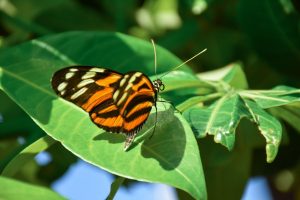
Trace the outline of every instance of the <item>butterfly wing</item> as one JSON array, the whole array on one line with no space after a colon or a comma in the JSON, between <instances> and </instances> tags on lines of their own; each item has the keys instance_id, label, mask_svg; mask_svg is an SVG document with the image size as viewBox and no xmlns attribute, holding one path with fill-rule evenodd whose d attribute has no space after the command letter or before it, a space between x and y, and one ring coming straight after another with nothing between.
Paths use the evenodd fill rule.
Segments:
<instances>
[{"instance_id":1,"label":"butterfly wing","mask_svg":"<svg viewBox=\"0 0 300 200\"><path fill-rule=\"evenodd\" d=\"M89 113L92 120L96 125L110 132L124 132L127 136L125 144L125 149L127 149L133 141L136 134L142 127L149 115L152 107L155 103L156 99L156 94L153 85L149 78L140 72L133 72L123 75L114 71L106 69L91 67L75 66L62 69L58 71L53 75L52 82L52 86L56 93L63 98L77 105Z\"/></svg>"},{"instance_id":2,"label":"butterfly wing","mask_svg":"<svg viewBox=\"0 0 300 200\"><path fill-rule=\"evenodd\" d=\"M121 79L123 75L111 70L101 68L80 66L74 66L72 67L64 68L56 72L53 76L51 81L54 91L61 97L77 105L89 113L94 107L98 106L105 107L113 104L112 96L114 91L116 90L116 84L120 78Z\"/></svg>"}]
</instances>

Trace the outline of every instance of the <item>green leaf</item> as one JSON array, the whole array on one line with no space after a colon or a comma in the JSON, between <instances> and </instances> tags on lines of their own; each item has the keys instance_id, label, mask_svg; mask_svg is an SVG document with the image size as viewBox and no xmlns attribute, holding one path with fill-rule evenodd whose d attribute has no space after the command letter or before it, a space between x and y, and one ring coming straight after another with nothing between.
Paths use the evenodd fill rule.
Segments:
<instances>
[{"instance_id":1,"label":"green leaf","mask_svg":"<svg viewBox=\"0 0 300 200\"><path fill-rule=\"evenodd\" d=\"M235 140L235 131L242 117L250 116L249 112L243 101L238 94L232 93L224 96L207 108L199 108L195 107L188 110L184 112L184 116L188 121L191 125L193 130L195 131L196 137L200 138L204 137L208 134L214 136L215 143L220 143L225 146L230 150L233 148Z\"/></svg>"},{"instance_id":2,"label":"green leaf","mask_svg":"<svg viewBox=\"0 0 300 200\"><path fill-rule=\"evenodd\" d=\"M47 188L28 184L23 182L11 179L8 178L0 177L0 189L1 187L0 194L0 199L11 200L26 200L30 199L33 200L48 199L55 200L60 200L65 199L65 198Z\"/></svg>"},{"instance_id":3,"label":"green leaf","mask_svg":"<svg viewBox=\"0 0 300 200\"><path fill-rule=\"evenodd\" d=\"M206 72L200 73L198 75L199 78L203 80L212 81L223 81L227 83L231 86L237 89L247 89L248 87L247 79L246 78L245 74L242 69L243 68L241 63L232 63L222 68Z\"/></svg>"},{"instance_id":4,"label":"green leaf","mask_svg":"<svg viewBox=\"0 0 300 200\"><path fill-rule=\"evenodd\" d=\"M10 161L3 171L1 175L9 177L15 176L14 175L20 168L20 166L24 165L29 161L33 159L37 154L44 150L45 150L55 143L56 141L51 138L50 136L44 136L21 151L18 155L14 157L14 159Z\"/></svg>"},{"instance_id":5,"label":"green leaf","mask_svg":"<svg viewBox=\"0 0 300 200\"><path fill-rule=\"evenodd\" d=\"M279 145L281 140L282 130L281 124L280 123L276 118L269 114L265 111L253 101L246 100L246 103L248 107L250 112L254 115L255 121L257 124L261 134L263 135L266 141L266 146L267 162L272 162L275 158L277 154Z\"/></svg>"},{"instance_id":6,"label":"green leaf","mask_svg":"<svg viewBox=\"0 0 300 200\"><path fill-rule=\"evenodd\" d=\"M197 144L189 125L180 114L175 112L168 104L158 103L158 120L154 136L149 140L147 139L155 123L155 115L151 115L128 152L123 151L124 135L107 133L93 124L87 114L73 104L59 98L55 95L50 86L50 79L53 73L60 68L75 63L86 65L110 66L119 71L125 71L138 70L144 72L153 72L153 51L150 43L120 34L109 33L81 32L72 32L52 36L30 42L0 53L0 63L2 74L0 81L5 92L24 109L45 132L59 141L68 149L79 157L114 174L133 179L150 182L158 182L168 184L186 191L197 199L206 199L206 192L203 171ZM172 66L180 64L180 60L158 46L157 50L159 69L160 73Z\"/></svg>"},{"instance_id":7,"label":"green leaf","mask_svg":"<svg viewBox=\"0 0 300 200\"><path fill-rule=\"evenodd\" d=\"M260 107L264 108L268 108L285 105L290 104L294 102L299 102L300 100L300 89L290 87L286 86L277 86L270 90L251 90L243 91L239 92L240 95L244 97L249 98L255 101Z\"/></svg>"},{"instance_id":8,"label":"green leaf","mask_svg":"<svg viewBox=\"0 0 300 200\"><path fill-rule=\"evenodd\" d=\"M245 117L256 123L261 133L266 138L266 146L267 162L272 162L276 156L281 138L282 130L281 125L278 120L265 111L254 102L246 99L241 98L239 94L235 92L231 92L221 98L208 107L194 107L184 112L184 116L191 125L197 138L201 138L207 135L213 135L215 143L220 143L230 150L233 149L235 141L235 131L241 119Z\"/></svg>"}]
</instances>

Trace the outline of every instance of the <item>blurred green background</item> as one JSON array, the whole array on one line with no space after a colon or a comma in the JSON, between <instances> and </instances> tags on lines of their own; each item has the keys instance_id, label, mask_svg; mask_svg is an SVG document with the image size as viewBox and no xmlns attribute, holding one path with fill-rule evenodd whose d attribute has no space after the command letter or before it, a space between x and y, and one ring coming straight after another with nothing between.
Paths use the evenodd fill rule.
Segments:
<instances>
[{"instance_id":1,"label":"blurred green background","mask_svg":"<svg viewBox=\"0 0 300 200\"><path fill-rule=\"evenodd\" d=\"M154 39L158 45L163 46L184 61L205 48L209 50L199 58L188 64L197 72L201 72L216 69L237 61L242 63L251 89L268 89L274 86L283 84L300 88L299 74L300 60L300 22L299 18L300 4L297 0L155 0L21 0L0 0L0 48L4 49L41 36L73 30L98 31L117 31L147 40ZM274 199L300 199L300 134L286 123L284 141L274 162L270 164L265 163L264 145L258 145L252 156L246 168L250 168L250 175L247 170L246 177L262 175L267 177ZM44 134L19 107L1 92L0 97L0 165L1 167L24 147ZM77 158L57 144L48 150L52 156L53 160L45 166L40 167L34 161L18 173L18 179L33 183L48 185L61 176ZM234 175L235 170L239 170L240 163L235 162L236 168L228 168L230 174ZM238 191L232 197L238 199L244 190ZM201 153L202 159L211 159L206 157L205 149ZM183 200L188 198L179 192ZM211 166L204 166L204 172ZM299 111L294 115L300 117ZM14 124L22 124L22 126L14 126ZM235 152L227 154L235 155ZM239 156L244 156L240 152Z\"/></svg>"}]
</instances>

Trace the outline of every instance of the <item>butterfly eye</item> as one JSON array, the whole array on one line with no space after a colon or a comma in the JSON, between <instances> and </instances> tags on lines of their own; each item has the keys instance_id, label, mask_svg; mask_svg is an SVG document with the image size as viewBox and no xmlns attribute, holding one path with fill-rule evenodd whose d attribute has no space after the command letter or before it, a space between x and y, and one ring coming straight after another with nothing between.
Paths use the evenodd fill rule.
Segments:
<instances>
[{"instance_id":1,"label":"butterfly eye","mask_svg":"<svg viewBox=\"0 0 300 200\"><path fill-rule=\"evenodd\" d=\"M165 89L165 86L162 82L160 86L159 85L159 90L162 91Z\"/></svg>"}]
</instances>

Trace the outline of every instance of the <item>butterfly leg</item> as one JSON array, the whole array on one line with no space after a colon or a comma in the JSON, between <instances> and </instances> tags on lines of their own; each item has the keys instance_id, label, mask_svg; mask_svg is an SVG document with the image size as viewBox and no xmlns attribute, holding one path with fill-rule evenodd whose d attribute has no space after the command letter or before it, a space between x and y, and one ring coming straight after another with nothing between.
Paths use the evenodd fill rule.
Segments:
<instances>
[{"instance_id":1,"label":"butterfly leg","mask_svg":"<svg viewBox=\"0 0 300 200\"><path fill-rule=\"evenodd\" d=\"M126 138L124 146L124 151L128 151L127 150L131 145L134 140L134 139L136 135L136 133L128 133L130 134L126 135Z\"/></svg>"}]
</instances>

